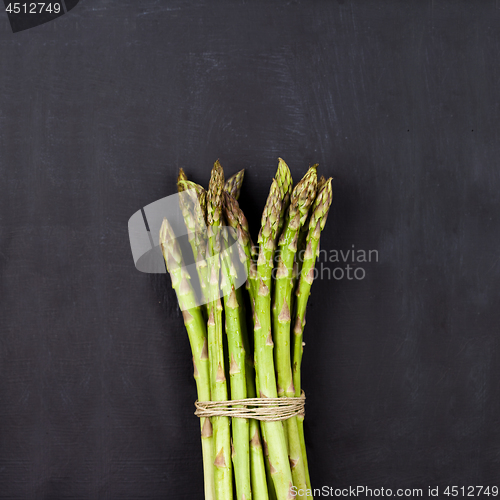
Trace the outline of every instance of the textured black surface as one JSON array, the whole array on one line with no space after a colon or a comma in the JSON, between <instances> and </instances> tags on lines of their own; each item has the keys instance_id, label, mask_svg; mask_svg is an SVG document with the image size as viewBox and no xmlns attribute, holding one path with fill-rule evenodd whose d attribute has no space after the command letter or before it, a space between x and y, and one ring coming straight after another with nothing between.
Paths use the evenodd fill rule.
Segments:
<instances>
[{"instance_id":1,"label":"textured black surface","mask_svg":"<svg viewBox=\"0 0 500 500\"><path fill-rule=\"evenodd\" d=\"M378 262L365 263L365 280L318 280L313 287L305 336L304 384L308 397L306 427L312 480L315 486L414 487L499 484L500 480L499 256L500 238L500 65L500 5L494 1L189 2L154 0L83 0L71 12L53 22L13 35L5 13L0 14L0 498L25 500L88 499L111 500L202 499L202 476L198 421L193 415L195 392L188 344L174 296L165 276L144 275L134 269L127 234L127 219L143 206L174 191L177 168L182 166L194 180L207 183L212 162L219 157L228 174L247 168L241 200L255 232L278 156L285 158L297 179L310 162L319 162L322 174L335 176L334 201L322 249L378 249Z\"/></svg>"}]
</instances>

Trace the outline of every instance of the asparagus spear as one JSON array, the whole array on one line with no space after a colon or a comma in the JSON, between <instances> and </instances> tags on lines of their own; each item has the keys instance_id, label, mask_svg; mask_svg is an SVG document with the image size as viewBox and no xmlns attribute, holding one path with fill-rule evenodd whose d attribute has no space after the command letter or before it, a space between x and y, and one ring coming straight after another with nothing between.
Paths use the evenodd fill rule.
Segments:
<instances>
[{"instance_id":1,"label":"asparagus spear","mask_svg":"<svg viewBox=\"0 0 500 500\"><path fill-rule=\"evenodd\" d=\"M306 221L302 226L300 230L299 235L297 250L298 252L305 249L306 240L309 229L309 224L311 217L311 210L308 214L308 217ZM316 192L319 193L322 188L327 181L325 177L322 175L317 181L317 185ZM301 269L302 263L302 257L299 262ZM298 275L301 273L298 273L297 277L298 279Z\"/></svg>"},{"instance_id":2,"label":"asparagus spear","mask_svg":"<svg viewBox=\"0 0 500 500\"><path fill-rule=\"evenodd\" d=\"M297 267L296 266L297 272L294 277L294 292L296 289L296 287L302 266L303 256L305 250L306 244L306 240L309 230L309 224L311 217L312 210L308 212L308 217L306 221L300 229L297 247L297 253L296 257ZM317 182L316 192L319 193L322 188L327 181L325 177L321 175Z\"/></svg>"},{"instance_id":3,"label":"asparagus spear","mask_svg":"<svg viewBox=\"0 0 500 500\"><path fill-rule=\"evenodd\" d=\"M254 256L254 246L250 234L247 220L236 199L229 193L226 192L224 194L224 208L227 222L236 232L239 240L242 244L238 249L244 251L239 256L241 262L245 264L248 272Z\"/></svg>"},{"instance_id":4,"label":"asparagus spear","mask_svg":"<svg viewBox=\"0 0 500 500\"><path fill-rule=\"evenodd\" d=\"M243 181L244 175L244 169L242 169L227 180L225 184L224 190L232 196L235 200L239 199L240 192Z\"/></svg>"},{"instance_id":5,"label":"asparagus spear","mask_svg":"<svg viewBox=\"0 0 500 500\"><path fill-rule=\"evenodd\" d=\"M255 263L253 259L254 255L254 246L250 234L247 220L244 214L235 198L226 192L225 195L224 204L226 219L228 223L237 233L239 243L238 247L239 257L240 261L244 264L247 272L247 289L249 293L253 309L256 290L257 276L257 271Z\"/></svg>"},{"instance_id":6,"label":"asparagus spear","mask_svg":"<svg viewBox=\"0 0 500 500\"><path fill-rule=\"evenodd\" d=\"M222 331L222 306L219 293L220 255L220 239L219 228L221 224L222 208L222 193L224 185L224 175L220 162L216 161L212 170L207 197L207 215L210 257L209 262L209 301L208 337L209 355L211 370L212 401L226 401L228 397L225 370ZM233 491L232 480L232 465L230 453L230 422L228 417L217 416L212 418L214 437L215 468L214 472L217 500L231 500Z\"/></svg>"},{"instance_id":7,"label":"asparagus spear","mask_svg":"<svg viewBox=\"0 0 500 500\"><path fill-rule=\"evenodd\" d=\"M275 178L273 180L262 218L258 242L260 246L258 262L257 261L259 284L255 302L254 341L256 369L257 386L260 397L277 397L276 381L273 356L273 342L271 328L271 314L270 305L271 278L273 266L273 258L276 245L276 238L283 199L283 192ZM294 497L292 478L288 457L284 429L281 422L262 421L262 427L269 451L270 470L278 500L286 500Z\"/></svg>"},{"instance_id":8,"label":"asparagus spear","mask_svg":"<svg viewBox=\"0 0 500 500\"><path fill-rule=\"evenodd\" d=\"M286 220L287 210L288 210L293 189L293 182L290 170L286 163L280 158L278 158L278 168L275 177L284 193L283 203L281 209L278 227L277 237L280 238ZM275 257L275 261L280 257L277 251Z\"/></svg>"},{"instance_id":9,"label":"asparagus spear","mask_svg":"<svg viewBox=\"0 0 500 500\"><path fill-rule=\"evenodd\" d=\"M265 429L261 424L262 442L262 446L264 455L265 463L265 467L267 486L270 500L277 500L277 495L276 490L271 472L271 466L269 456L269 450L265 436Z\"/></svg>"},{"instance_id":10,"label":"asparagus spear","mask_svg":"<svg viewBox=\"0 0 500 500\"><path fill-rule=\"evenodd\" d=\"M254 498L257 500L268 500L270 497L268 490L267 479L260 430L259 422L254 419L250 419L250 433L251 437L250 444L251 476L252 491ZM248 393L248 397L256 397L256 393Z\"/></svg>"},{"instance_id":11,"label":"asparagus spear","mask_svg":"<svg viewBox=\"0 0 500 500\"><path fill-rule=\"evenodd\" d=\"M317 164L309 169L304 177L295 187L292 193L291 201L284 225L284 229L279 241L278 261L274 293L273 318L275 327L276 359L278 378L278 396L293 396L295 392L293 386L289 350L290 330L290 301L292 282L291 284L294 258L297 250L297 243L300 229L306 220L309 209L315 198L317 181L316 172Z\"/></svg>"},{"instance_id":12,"label":"asparagus spear","mask_svg":"<svg viewBox=\"0 0 500 500\"><path fill-rule=\"evenodd\" d=\"M221 252L222 268L221 286L224 296L225 325L227 338L230 368L229 373L232 399L243 399L247 397L246 373L246 351L243 339L243 333L246 329L245 314L243 298L235 288L235 280L237 272L232 259L235 258L232 247L227 244L229 239L224 231L226 246ZM250 500L252 497L250 467L250 443L249 420L242 418L232 418L232 460L234 466L237 500Z\"/></svg>"},{"instance_id":13,"label":"asparagus spear","mask_svg":"<svg viewBox=\"0 0 500 500\"><path fill-rule=\"evenodd\" d=\"M193 182L183 179L178 180L179 202L188 233L188 240L191 246L199 280L200 284L200 291L201 295L200 300L202 304L207 304L208 284L208 274L206 256L207 243L206 230L206 192L203 187ZM185 175L182 169L180 169L179 177L181 177L181 171Z\"/></svg>"},{"instance_id":14,"label":"asparagus spear","mask_svg":"<svg viewBox=\"0 0 500 500\"><path fill-rule=\"evenodd\" d=\"M257 271L253 261L258 255L252 242L250 235L247 221L235 198L226 189L225 206L226 217L230 226L237 230L239 236L244 243L243 248L246 257L242 255L240 257L241 261L246 263L249 280L247 284L251 298L252 306L254 308L254 300L257 289L253 289L258 286ZM277 236L281 233L281 229L284 223L284 216L289 204L293 183L290 171L286 163L279 157L278 167L275 178L279 187L283 193L283 199L279 216Z\"/></svg>"},{"instance_id":15,"label":"asparagus spear","mask_svg":"<svg viewBox=\"0 0 500 500\"><path fill-rule=\"evenodd\" d=\"M250 445L251 473L252 489L254 498L258 500L276 499L272 479L268 485L266 474L266 467L269 463L264 457L263 449L261 439L261 434L259 421L255 419L250 419L250 434L251 438ZM252 398L257 397L255 379L255 369L253 357L250 348L246 325L242 332L243 345L247 354L246 359L246 371L247 397ZM243 304L242 288L236 290L236 294L238 303Z\"/></svg>"},{"instance_id":16,"label":"asparagus spear","mask_svg":"<svg viewBox=\"0 0 500 500\"><path fill-rule=\"evenodd\" d=\"M228 348L230 360L230 371L231 395L232 399L243 399L247 397L245 351L242 339L242 332L244 317L239 313L242 306L238 301L233 284L230 295L224 298L226 325L226 331L228 342ZM233 451L232 456L235 472L236 491L238 500L248 500L252 499L250 468L250 435L248 419L238 418L232 418Z\"/></svg>"},{"instance_id":17,"label":"asparagus spear","mask_svg":"<svg viewBox=\"0 0 500 500\"><path fill-rule=\"evenodd\" d=\"M257 273L256 267L252 257L253 246L246 217L235 199L226 191L225 196L225 213L229 226L236 230L240 244L238 248L239 259L246 267L248 276L247 287L253 305L255 298L255 285ZM265 465L259 422L254 419L250 419L250 437L251 482L254 499L265 500L269 498ZM247 396L251 398L256 398L255 377L255 370L253 356L251 351L245 322L243 317L242 339L246 355L246 380ZM244 304L242 289L238 288L235 293L238 304ZM241 307L238 311L244 311Z\"/></svg>"},{"instance_id":18,"label":"asparagus spear","mask_svg":"<svg viewBox=\"0 0 500 500\"><path fill-rule=\"evenodd\" d=\"M301 396L301 365L303 349L303 334L305 323L305 316L307 303L311 287L314 277L314 272L317 252L321 232L324 228L332 200L332 180L330 177L321 187L311 210L311 214L306 241L306 249L304 256L299 282L296 293L297 297L294 324L293 351L293 382L295 389L295 396ZM310 482L308 469L303 427L303 417L298 417L299 434L301 441L302 455L304 462L306 473L308 488L310 488Z\"/></svg>"},{"instance_id":19,"label":"asparagus spear","mask_svg":"<svg viewBox=\"0 0 500 500\"><path fill-rule=\"evenodd\" d=\"M279 186L283 193L283 202L281 208L278 225L277 236L278 239L281 234L284 223L285 217L289 204L293 186L293 182L290 170L285 162L280 158L278 158L278 166L275 178ZM273 482L271 480L268 484L269 494L272 500L276 500L276 493ZM270 459L266 458L266 470L269 478L271 476L269 460ZM267 451L267 445L264 437L264 447ZM285 431L285 441L287 441L287 435ZM268 450L265 457L269 456ZM287 446L288 448L288 441Z\"/></svg>"},{"instance_id":20,"label":"asparagus spear","mask_svg":"<svg viewBox=\"0 0 500 500\"><path fill-rule=\"evenodd\" d=\"M316 165L309 169L305 176L294 188L282 235L279 242L278 263L274 293L273 318L275 346L275 359L278 381L278 397L295 397L295 391L293 386L290 350L290 325L291 321L290 308L292 289L292 275L294 259L296 253L299 231L307 216L309 208L314 200L316 193ZM307 488L305 470L302 456L296 416L285 421L289 448L289 458L291 466L293 482L299 491L303 491Z\"/></svg>"},{"instance_id":21,"label":"asparagus spear","mask_svg":"<svg viewBox=\"0 0 500 500\"><path fill-rule=\"evenodd\" d=\"M189 276L184 266L180 249L168 222L165 218L160 231L160 241L163 255L171 277L172 285L176 292L180 306L183 312L184 323L187 330L193 356L194 376L197 388L198 399L202 401L209 401L211 396L206 327L201 308L196 306L196 299L189 281ZM205 500L215 500L212 426L208 418L200 418L204 475Z\"/></svg>"},{"instance_id":22,"label":"asparagus spear","mask_svg":"<svg viewBox=\"0 0 500 500\"><path fill-rule=\"evenodd\" d=\"M292 281L292 294L290 307L290 311L295 310L295 300L297 287L300 274L302 267L302 263L306 245L306 240L309 229L309 224L312 210L310 210L306 221L300 228L297 246L297 252L295 256ZM325 177L322 175L317 182L316 192L319 193L326 181Z\"/></svg>"}]
</instances>

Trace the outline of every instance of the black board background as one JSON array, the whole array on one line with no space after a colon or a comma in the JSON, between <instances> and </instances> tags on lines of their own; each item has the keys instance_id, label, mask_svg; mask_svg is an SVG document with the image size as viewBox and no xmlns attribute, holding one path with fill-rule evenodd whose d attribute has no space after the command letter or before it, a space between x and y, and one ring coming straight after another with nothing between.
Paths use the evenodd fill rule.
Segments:
<instances>
[{"instance_id":1,"label":"black board background","mask_svg":"<svg viewBox=\"0 0 500 500\"><path fill-rule=\"evenodd\" d=\"M365 264L365 280L317 280L308 311L304 373L307 396L307 439L314 486L396 488L500 484L500 361L499 357L500 135L500 3L493 1L182 2L177 0L82 0L74 10L53 22L13 35L4 12L0 16L0 499L202 499L202 477L198 425L192 406L196 397L187 339L167 277L141 274L132 265L126 221L137 209L175 191L176 170L182 166L195 181L207 183L212 162L219 157L228 174L247 168L242 200L254 232L279 155L288 162L296 180L310 163L319 162L322 174L335 176L333 208L321 246L325 249L377 249L379 261Z\"/></svg>"}]
</instances>

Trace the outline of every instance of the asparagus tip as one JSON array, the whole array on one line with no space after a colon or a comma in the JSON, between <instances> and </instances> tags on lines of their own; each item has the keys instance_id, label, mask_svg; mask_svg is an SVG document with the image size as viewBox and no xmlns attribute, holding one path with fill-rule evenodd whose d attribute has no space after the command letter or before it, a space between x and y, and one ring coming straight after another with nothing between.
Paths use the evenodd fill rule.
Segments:
<instances>
[{"instance_id":1,"label":"asparagus tip","mask_svg":"<svg viewBox=\"0 0 500 500\"><path fill-rule=\"evenodd\" d=\"M243 182L244 177L245 169L243 169L238 172L232 176L226 181L224 189L228 193L236 200L238 200Z\"/></svg>"},{"instance_id":2,"label":"asparagus tip","mask_svg":"<svg viewBox=\"0 0 500 500\"><path fill-rule=\"evenodd\" d=\"M224 172L218 159L214 164L211 174L207 196L207 219L209 225L218 225L220 221L222 206L222 194L224 186Z\"/></svg>"},{"instance_id":3,"label":"asparagus tip","mask_svg":"<svg viewBox=\"0 0 500 500\"><path fill-rule=\"evenodd\" d=\"M177 181L178 192L182 192L185 189L181 183L183 181L187 181L188 179L183 168L181 167L179 170L178 174Z\"/></svg>"}]
</instances>

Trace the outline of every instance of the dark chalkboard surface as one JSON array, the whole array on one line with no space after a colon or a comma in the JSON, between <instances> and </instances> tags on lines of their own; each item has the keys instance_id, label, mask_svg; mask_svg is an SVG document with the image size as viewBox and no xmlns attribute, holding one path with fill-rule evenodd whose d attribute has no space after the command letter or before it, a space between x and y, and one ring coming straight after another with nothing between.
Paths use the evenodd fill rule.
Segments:
<instances>
[{"instance_id":1,"label":"dark chalkboard surface","mask_svg":"<svg viewBox=\"0 0 500 500\"><path fill-rule=\"evenodd\" d=\"M282 2L143 0L83 0L69 13L49 23L13 34L5 13L0 13L0 498L26 500L199 499L203 493L198 421L193 414L196 396L187 337L167 276L144 274L134 269L126 222L140 208L175 191L176 170L182 166L193 180L206 184L212 164L218 157L228 174L247 168L241 199L254 233L279 156L287 161L296 180L312 162L319 162L321 174L334 176L334 203L322 243L324 276L314 284L305 336L304 385L307 395L306 433L313 485L322 487L417 488L439 487L440 497L446 486L500 485L500 166L500 4L496 1L352 1ZM350 263L363 269L364 279L328 279L327 272L346 268L342 253L374 250L371 262Z\"/></svg>"}]
</instances>

